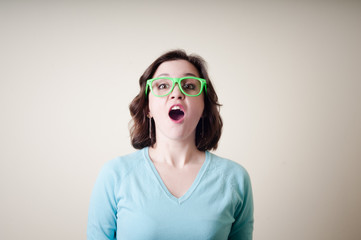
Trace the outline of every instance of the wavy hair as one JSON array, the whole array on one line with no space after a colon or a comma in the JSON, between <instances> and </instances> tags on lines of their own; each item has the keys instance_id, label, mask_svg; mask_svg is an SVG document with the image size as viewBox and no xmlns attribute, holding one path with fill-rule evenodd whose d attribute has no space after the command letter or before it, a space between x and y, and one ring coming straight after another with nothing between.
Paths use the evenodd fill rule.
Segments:
<instances>
[{"instance_id":1,"label":"wavy hair","mask_svg":"<svg viewBox=\"0 0 361 240\"><path fill-rule=\"evenodd\" d=\"M163 62L177 60L186 60L195 66L201 78L205 79L207 84L207 92L204 96L204 112L196 127L196 139L195 141L197 149L201 151L216 149L221 135L223 123L219 112L221 104L218 103L218 98L207 72L206 63L203 58L195 54L187 55L184 50L173 50L163 54L158 58L148 67L140 78L139 81L140 90L138 94L132 101L129 106L130 113L132 117L132 120L130 124L130 130L131 142L134 148L141 149L148 146L152 146L156 143L155 126L153 118L149 120L148 115L149 111L148 98L145 94L146 82L148 79L152 78L156 70Z\"/></svg>"}]
</instances>

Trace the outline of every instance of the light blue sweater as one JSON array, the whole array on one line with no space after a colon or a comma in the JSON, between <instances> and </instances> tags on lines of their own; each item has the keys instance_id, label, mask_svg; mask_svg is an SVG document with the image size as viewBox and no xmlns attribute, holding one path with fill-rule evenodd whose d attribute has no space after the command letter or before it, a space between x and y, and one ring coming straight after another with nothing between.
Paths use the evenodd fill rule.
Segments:
<instances>
[{"instance_id":1,"label":"light blue sweater","mask_svg":"<svg viewBox=\"0 0 361 240\"><path fill-rule=\"evenodd\" d=\"M116 158L104 165L96 181L90 201L88 220L87 235L87 240L106 240L110 239L135 240L175 240L179 239L206 240L210 239L219 240L231 239L248 240L252 239L253 227L253 202L251 185L249 175L243 167L232 161L221 158L207 151L205 161L190 189L180 198L174 197L168 190L159 175L148 154L148 147L128 155Z\"/></svg>"}]
</instances>

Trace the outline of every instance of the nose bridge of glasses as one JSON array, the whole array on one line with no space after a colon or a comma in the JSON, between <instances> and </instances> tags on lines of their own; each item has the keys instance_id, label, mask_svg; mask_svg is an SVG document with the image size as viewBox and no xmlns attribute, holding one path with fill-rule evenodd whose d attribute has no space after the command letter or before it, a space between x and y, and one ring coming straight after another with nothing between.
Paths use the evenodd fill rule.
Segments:
<instances>
[{"instance_id":1,"label":"nose bridge of glasses","mask_svg":"<svg viewBox=\"0 0 361 240\"><path fill-rule=\"evenodd\" d=\"M176 87L177 89L178 87L178 91L180 94L184 94L182 90L181 84L180 82L181 78L173 78L173 87L171 89L171 93L173 93Z\"/></svg>"}]
</instances>

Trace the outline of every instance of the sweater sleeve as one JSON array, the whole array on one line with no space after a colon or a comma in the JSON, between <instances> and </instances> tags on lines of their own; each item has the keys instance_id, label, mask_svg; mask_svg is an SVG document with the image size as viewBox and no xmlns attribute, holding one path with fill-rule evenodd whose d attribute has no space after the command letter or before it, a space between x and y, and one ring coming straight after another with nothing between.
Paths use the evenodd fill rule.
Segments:
<instances>
[{"instance_id":1,"label":"sweater sleeve","mask_svg":"<svg viewBox=\"0 0 361 240\"><path fill-rule=\"evenodd\" d=\"M91 196L88 214L87 235L87 240L107 240L116 239L116 226L117 204L115 192L115 187L117 184L117 175L112 167L111 162L107 162L109 163L105 164L99 174L93 189L92 195Z\"/></svg>"},{"instance_id":2,"label":"sweater sleeve","mask_svg":"<svg viewBox=\"0 0 361 240\"><path fill-rule=\"evenodd\" d=\"M229 237L229 240L251 240L253 237L253 227L254 221L253 210L254 212L252 189L249 174L244 170L244 176L242 180L235 189L238 193L234 194L237 196L238 200L235 211L235 222L233 223Z\"/></svg>"}]
</instances>

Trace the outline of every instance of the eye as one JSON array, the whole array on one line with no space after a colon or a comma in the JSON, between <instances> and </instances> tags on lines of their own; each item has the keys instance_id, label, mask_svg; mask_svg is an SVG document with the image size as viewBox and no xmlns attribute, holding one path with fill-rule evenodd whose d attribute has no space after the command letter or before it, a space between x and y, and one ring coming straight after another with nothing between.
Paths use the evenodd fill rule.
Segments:
<instances>
[{"instance_id":1,"label":"eye","mask_svg":"<svg viewBox=\"0 0 361 240\"><path fill-rule=\"evenodd\" d=\"M170 80L166 79L157 79L155 80L154 80L152 85L153 87L153 89L164 90L168 89L172 86L172 82Z\"/></svg>"},{"instance_id":2,"label":"eye","mask_svg":"<svg viewBox=\"0 0 361 240\"><path fill-rule=\"evenodd\" d=\"M186 90L186 89L189 90L194 90L196 88L195 84L188 83L184 83L186 84L183 84L182 88Z\"/></svg>"},{"instance_id":3,"label":"eye","mask_svg":"<svg viewBox=\"0 0 361 240\"><path fill-rule=\"evenodd\" d=\"M158 85L157 88L161 90L169 88L169 84L165 83L162 83Z\"/></svg>"}]
</instances>

